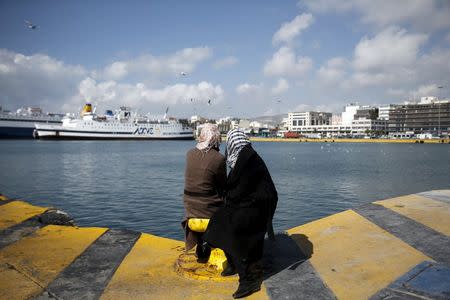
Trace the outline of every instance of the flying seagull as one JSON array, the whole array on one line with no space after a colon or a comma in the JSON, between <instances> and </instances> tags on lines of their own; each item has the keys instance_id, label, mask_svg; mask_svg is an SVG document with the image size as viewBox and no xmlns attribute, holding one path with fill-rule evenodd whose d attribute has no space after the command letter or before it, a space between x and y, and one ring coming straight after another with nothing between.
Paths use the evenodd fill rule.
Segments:
<instances>
[{"instance_id":1,"label":"flying seagull","mask_svg":"<svg viewBox=\"0 0 450 300\"><path fill-rule=\"evenodd\" d=\"M25 20L25 22L26 26L30 29L35 30L39 28L40 27L27 20Z\"/></svg>"},{"instance_id":2,"label":"flying seagull","mask_svg":"<svg viewBox=\"0 0 450 300\"><path fill-rule=\"evenodd\" d=\"M208 100L208 105L211 105L211 99Z\"/></svg>"},{"instance_id":3,"label":"flying seagull","mask_svg":"<svg viewBox=\"0 0 450 300\"><path fill-rule=\"evenodd\" d=\"M188 75L184 72L180 72L179 75L181 76L185 76Z\"/></svg>"}]
</instances>

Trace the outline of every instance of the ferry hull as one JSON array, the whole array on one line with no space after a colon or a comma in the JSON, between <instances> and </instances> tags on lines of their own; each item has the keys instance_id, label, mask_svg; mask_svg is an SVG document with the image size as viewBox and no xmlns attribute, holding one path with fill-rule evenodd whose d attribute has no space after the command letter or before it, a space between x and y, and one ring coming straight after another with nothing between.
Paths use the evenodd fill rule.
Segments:
<instances>
[{"instance_id":1,"label":"ferry hull","mask_svg":"<svg viewBox=\"0 0 450 300\"><path fill-rule=\"evenodd\" d=\"M76 140L194 140L193 132L186 132L182 134L160 135L137 135L130 133L110 133L88 132L76 131L62 130L58 130L36 129L36 138L41 139L53 139Z\"/></svg>"},{"instance_id":2,"label":"ferry hull","mask_svg":"<svg viewBox=\"0 0 450 300\"><path fill-rule=\"evenodd\" d=\"M24 120L8 118L4 117L0 117L0 139L33 139L33 132L35 128L35 123L41 123L45 125L52 123L51 125L61 124L61 122L56 121L52 121L48 122L35 120Z\"/></svg>"},{"instance_id":3,"label":"ferry hull","mask_svg":"<svg viewBox=\"0 0 450 300\"><path fill-rule=\"evenodd\" d=\"M29 139L33 138L32 133L33 135L34 126L33 128L23 127L7 127L3 126L1 127L0 128L0 139Z\"/></svg>"},{"instance_id":4,"label":"ferry hull","mask_svg":"<svg viewBox=\"0 0 450 300\"><path fill-rule=\"evenodd\" d=\"M150 123L151 122L138 122L127 119L103 120L94 119L92 115L87 115L80 119L76 119L64 118L62 125L44 124L35 124L36 129L34 134L36 138L45 139L86 139L93 140L97 139L118 140L126 139L131 140L190 140L194 139L194 135L193 130L177 122L171 122L167 121Z\"/></svg>"}]
</instances>

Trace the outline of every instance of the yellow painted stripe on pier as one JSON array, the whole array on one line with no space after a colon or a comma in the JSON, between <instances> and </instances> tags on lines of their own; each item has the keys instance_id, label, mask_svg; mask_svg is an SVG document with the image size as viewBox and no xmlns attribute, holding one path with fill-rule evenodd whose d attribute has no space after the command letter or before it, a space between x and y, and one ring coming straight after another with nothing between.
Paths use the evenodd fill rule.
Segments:
<instances>
[{"instance_id":1,"label":"yellow painted stripe on pier","mask_svg":"<svg viewBox=\"0 0 450 300\"><path fill-rule=\"evenodd\" d=\"M438 196L440 195L442 196L446 196L450 197L450 190L434 190L430 191L430 192Z\"/></svg>"},{"instance_id":2,"label":"yellow painted stripe on pier","mask_svg":"<svg viewBox=\"0 0 450 300\"><path fill-rule=\"evenodd\" d=\"M22 222L36 215L44 213L48 208L34 206L22 201L14 201L0 206L0 230L13 226Z\"/></svg>"},{"instance_id":3,"label":"yellow painted stripe on pier","mask_svg":"<svg viewBox=\"0 0 450 300\"><path fill-rule=\"evenodd\" d=\"M220 282L201 280L194 280L185 278L177 274L174 269L174 264L179 255L184 251L184 243L179 241L159 237L143 233L133 248L125 258L102 295L101 299L147 299L151 298L156 299L230 299L232 294L237 288L237 282ZM253 295L248 299L268 299L264 290Z\"/></svg>"},{"instance_id":4,"label":"yellow painted stripe on pier","mask_svg":"<svg viewBox=\"0 0 450 300\"><path fill-rule=\"evenodd\" d=\"M310 261L323 280L339 299L366 299L387 285L422 261L431 259L423 254L351 210L343 212L288 230L288 232L297 243L303 252L312 252Z\"/></svg>"},{"instance_id":5,"label":"yellow painted stripe on pier","mask_svg":"<svg viewBox=\"0 0 450 300\"><path fill-rule=\"evenodd\" d=\"M50 225L40 229L30 236L24 238L0 251L0 299L27 299L40 294L47 285L58 276L58 274L76 258L91 244L102 234L107 230L103 228L82 228L66 226L58 226Z\"/></svg>"},{"instance_id":6,"label":"yellow painted stripe on pier","mask_svg":"<svg viewBox=\"0 0 450 300\"><path fill-rule=\"evenodd\" d=\"M254 137L250 137L251 142L304 142L329 143L333 142L342 143L394 143L398 144L425 143L429 144L430 143L434 144L441 143L447 144L450 143L450 139L429 139L425 140L411 139L358 139L354 138L350 139L338 138L322 138L318 139L300 138L272 138ZM223 137L223 140L226 140L226 137Z\"/></svg>"},{"instance_id":7,"label":"yellow painted stripe on pier","mask_svg":"<svg viewBox=\"0 0 450 300\"><path fill-rule=\"evenodd\" d=\"M374 202L374 203L381 205L407 217L412 219L427 226L448 236L450 236L450 204L417 195L407 195L409 196L404 196L381 201Z\"/></svg>"}]
</instances>

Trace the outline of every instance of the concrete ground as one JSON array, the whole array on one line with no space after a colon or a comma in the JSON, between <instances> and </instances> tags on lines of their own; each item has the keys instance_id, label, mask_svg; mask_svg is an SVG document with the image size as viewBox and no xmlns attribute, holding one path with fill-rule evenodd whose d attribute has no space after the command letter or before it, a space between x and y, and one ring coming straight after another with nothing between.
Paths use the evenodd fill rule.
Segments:
<instances>
[{"instance_id":1,"label":"concrete ground","mask_svg":"<svg viewBox=\"0 0 450 300\"><path fill-rule=\"evenodd\" d=\"M265 278L261 291L251 295L250 299L450 299L450 190L439 190L404 196L371 203L290 229L285 233L277 234L275 242L266 241L264 258ZM114 229L76 227L68 215L54 209L33 206L26 202L0 196L0 299L80 299L230 299L238 284L236 276L230 280L202 280L198 278L180 275L175 268L175 262L183 251L184 243L144 233Z\"/></svg>"}]
</instances>

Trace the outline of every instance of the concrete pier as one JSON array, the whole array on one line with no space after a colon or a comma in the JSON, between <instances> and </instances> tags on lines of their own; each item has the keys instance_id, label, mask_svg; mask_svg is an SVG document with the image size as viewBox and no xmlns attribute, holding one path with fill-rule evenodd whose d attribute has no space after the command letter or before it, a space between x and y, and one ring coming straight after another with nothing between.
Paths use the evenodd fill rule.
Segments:
<instances>
[{"instance_id":1,"label":"concrete pier","mask_svg":"<svg viewBox=\"0 0 450 300\"><path fill-rule=\"evenodd\" d=\"M261 291L251 295L250 299L450 299L450 190L437 190L373 202L290 229L286 232L277 234L275 242L266 241L264 255L265 279ZM184 242L132 231L90 227L77 227L68 215L55 209L34 206L22 200L10 199L0 194L0 299L131 299L230 299L238 284L236 275L230 280L219 281L179 275L175 268L177 260L183 252Z\"/></svg>"}]
</instances>

